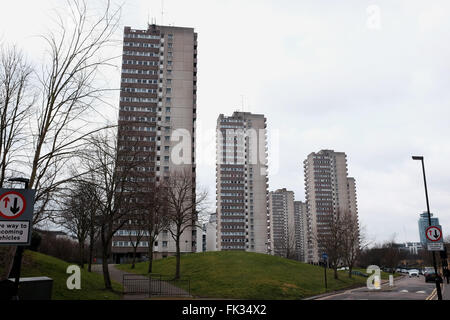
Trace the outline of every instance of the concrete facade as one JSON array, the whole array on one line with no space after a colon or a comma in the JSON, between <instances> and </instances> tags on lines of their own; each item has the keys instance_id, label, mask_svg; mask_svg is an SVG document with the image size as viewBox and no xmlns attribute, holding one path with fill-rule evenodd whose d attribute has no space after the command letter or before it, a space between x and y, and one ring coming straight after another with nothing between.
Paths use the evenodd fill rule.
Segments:
<instances>
[{"instance_id":1,"label":"concrete facade","mask_svg":"<svg viewBox=\"0 0 450 320\"><path fill-rule=\"evenodd\" d=\"M318 263L324 250L320 244L320 238L326 236L329 222L340 215L349 213L353 214L357 217L357 207L355 179L348 177L347 160L345 153L331 150L322 150L316 153L311 153L304 162L305 182L305 187L309 233L307 237L307 251L306 258L307 262Z\"/></svg>"},{"instance_id":2,"label":"concrete facade","mask_svg":"<svg viewBox=\"0 0 450 320\"><path fill-rule=\"evenodd\" d=\"M308 224L307 205L305 202L299 201L294 201L294 209L295 229L296 251L298 260L305 262L307 261L306 257L307 255L307 236L309 232Z\"/></svg>"},{"instance_id":3,"label":"concrete facade","mask_svg":"<svg viewBox=\"0 0 450 320\"><path fill-rule=\"evenodd\" d=\"M216 189L217 213L217 250L239 250L262 253L268 253L269 249L268 195L266 121L265 116L243 112L236 112L228 118L221 114L217 120Z\"/></svg>"},{"instance_id":4,"label":"concrete facade","mask_svg":"<svg viewBox=\"0 0 450 320\"><path fill-rule=\"evenodd\" d=\"M269 193L270 238L271 240L272 254L287 258L296 258L296 228L294 210L294 192L283 189L277 190Z\"/></svg>"},{"instance_id":5,"label":"concrete facade","mask_svg":"<svg viewBox=\"0 0 450 320\"><path fill-rule=\"evenodd\" d=\"M194 183L196 174L195 155L195 135L197 88L197 35L192 28L152 25L148 25L148 29L140 30L124 27L123 52L119 119L119 150L124 152L128 150L142 152L142 165L133 180L147 183L149 187L166 179L173 172L184 170L191 172ZM112 254L116 263L122 262L132 252L131 241L135 241L132 235L141 232L131 221L115 234L112 243ZM156 258L173 255L176 250L175 243L167 229L159 236L154 248ZM197 229L193 226L186 229L181 238L181 252L197 252ZM148 241L144 236L138 248L139 257L146 257Z\"/></svg>"}]
</instances>

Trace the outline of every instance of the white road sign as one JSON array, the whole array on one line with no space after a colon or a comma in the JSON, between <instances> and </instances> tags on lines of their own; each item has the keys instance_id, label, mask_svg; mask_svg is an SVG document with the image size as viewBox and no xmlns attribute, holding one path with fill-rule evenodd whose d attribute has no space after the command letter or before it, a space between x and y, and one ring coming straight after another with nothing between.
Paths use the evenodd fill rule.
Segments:
<instances>
[{"instance_id":1,"label":"white road sign","mask_svg":"<svg viewBox=\"0 0 450 320\"><path fill-rule=\"evenodd\" d=\"M437 226L430 226L432 227L428 227L426 231L426 236L429 241L436 242L442 240L442 233L441 229Z\"/></svg>"},{"instance_id":2,"label":"white road sign","mask_svg":"<svg viewBox=\"0 0 450 320\"><path fill-rule=\"evenodd\" d=\"M29 245L31 238L32 220L33 214L35 190L21 189L0 189L0 245Z\"/></svg>"},{"instance_id":3,"label":"white road sign","mask_svg":"<svg viewBox=\"0 0 450 320\"><path fill-rule=\"evenodd\" d=\"M14 219L18 218L25 212L26 206L26 201L23 195L15 191L8 191L10 192L3 193L0 197L0 216L6 219Z\"/></svg>"}]
</instances>

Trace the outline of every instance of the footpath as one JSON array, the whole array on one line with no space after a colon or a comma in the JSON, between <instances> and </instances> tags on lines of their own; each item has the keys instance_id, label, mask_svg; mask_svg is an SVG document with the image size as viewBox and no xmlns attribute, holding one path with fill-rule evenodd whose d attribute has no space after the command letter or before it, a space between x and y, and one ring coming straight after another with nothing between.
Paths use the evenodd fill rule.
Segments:
<instances>
[{"instance_id":1,"label":"footpath","mask_svg":"<svg viewBox=\"0 0 450 320\"><path fill-rule=\"evenodd\" d=\"M129 283L124 283L124 275L129 275L130 273L117 269L115 264L109 264L108 266L111 280L118 282L124 286L129 286L124 288L123 300L149 300L150 298L148 290L138 290L141 291L146 291L148 292L136 293L125 293L128 292L132 292L137 282L142 281L142 283L147 284L150 279L146 276L133 274L133 280ZM152 295L152 299L174 299L171 295L175 292L177 292L178 299L186 299L193 298L187 292L181 289L166 281L162 280L159 282L152 282L151 284L153 292L160 292L159 297L153 296ZM93 271L98 273L102 273L102 265L93 265Z\"/></svg>"},{"instance_id":2,"label":"footpath","mask_svg":"<svg viewBox=\"0 0 450 320\"><path fill-rule=\"evenodd\" d=\"M109 264L108 267L110 275L111 280L115 281L121 284L123 284L123 275L127 273L123 271L116 268L114 264ZM123 300L146 300L150 299L148 294L123 294ZM102 274L102 266L101 264L97 264L92 266L92 270L95 272ZM143 276L137 276L139 275L135 276L144 280L148 279L147 277Z\"/></svg>"},{"instance_id":3,"label":"footpath","mask_svg":"<svg viewBox=\"0 0 450 320\"><path fill-rule=\"evenodd\" d=\"M442 288L442 299L445 300L450 300L450 284L447 284L447 282L444 278L444 280Z\"/></svg>"}]
</instances>

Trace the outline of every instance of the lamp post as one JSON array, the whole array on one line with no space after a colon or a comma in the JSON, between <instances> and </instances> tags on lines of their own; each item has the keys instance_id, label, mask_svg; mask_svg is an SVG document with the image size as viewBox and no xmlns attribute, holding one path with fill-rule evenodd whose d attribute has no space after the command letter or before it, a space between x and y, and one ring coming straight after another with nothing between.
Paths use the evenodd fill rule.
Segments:
<instances>
[{"instance_id":1,"label":"lamp post","mask_svg":"<svg viewBox=\"0 0 450 320\"><path fill-rule=\"evenodd\" d=\"M20 278L22 260L24 248L23 246L18 246L15 255L12 269L9 276L14 275L15 277L13 300L18 300L18 294ZM11 182L20 182L25 184L25 189L28 189L29 183L29 179L25 178L12 178L8 180Z\"/></svg>"},{"instance_id":2,"label":"lamp post","mask_svg":"<svg viewBox=\"0 0 450 320\"><path fill-rule=\"evenodd\" d=\"M421 161L422 165L424 183L427 208L429 226L431 227L432 226L430 210L428 194L427 187L424 162L424 157L422 156L413 156L412 159L414 160ZM435 280L438 299L438 300L442 300L442 295L441 290L436 261L435 253L433 250L432 252L433 263L436 275Z\"/></svg>"}]
</instances>

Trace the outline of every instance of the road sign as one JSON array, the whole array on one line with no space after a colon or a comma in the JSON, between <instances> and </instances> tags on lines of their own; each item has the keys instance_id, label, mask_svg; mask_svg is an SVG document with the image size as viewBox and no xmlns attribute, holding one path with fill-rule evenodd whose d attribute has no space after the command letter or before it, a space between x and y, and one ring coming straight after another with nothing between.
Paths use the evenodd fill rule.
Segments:
<instances>
[{"instance_id":1,"label":"road sign","mask_svg":"<svg viewBox=\"0 0 450 320\"><path fill-rule=\"evenodd\" d=\"M441 229L437 226L431 226L426 229L426 236L428 240L434 242L439 242L441 239L442 241L442 233Z\"/></svg>"},{"instance_id":2,"label":"road sign","mask_svg":"<svg viewBox=\"0 0 450 320\"><path fill-rule=\"evenodd\" d=\"M31 241L32 220L33 214L35 190L23 189L0 189L0 245L29 245Z\"/></svg>"},{"instance_id":3,"label":"road sign","mask_svg":"<svg viewBox=\"0 0 450 320\"><path fill-rule=\"evenodd\" d=\"M329 259L328 258L328 255L325 253L322 254L322 259L325 260Z\"/></svg>"},{"instance_id":4,"label":"road sign","mask_svg":"<svg viewBox=\"0 0 450 320\"><path fill-rule=\"evenodd\" d=\"M439 242L435 243L427 243L428 252L429 251L442 251L444 250L444 246L443 242Z\"/></svg>"},{"instance_id":5,"label":"road sign","mask_svg":"<svg viewBox=\"0 0 450 320\"><path fill-rule=\"evenodd\" d=\"M428 251L443 251L444 249L443 237L442 228L439 226L431 226L426 229L425 233L427 241L427 247Z\"/></svg>"}]
</instances>

